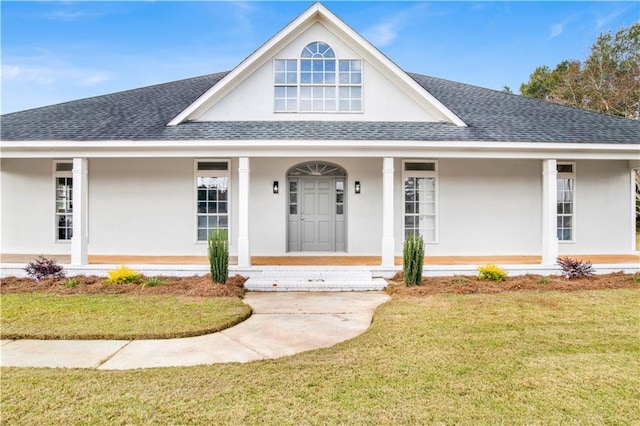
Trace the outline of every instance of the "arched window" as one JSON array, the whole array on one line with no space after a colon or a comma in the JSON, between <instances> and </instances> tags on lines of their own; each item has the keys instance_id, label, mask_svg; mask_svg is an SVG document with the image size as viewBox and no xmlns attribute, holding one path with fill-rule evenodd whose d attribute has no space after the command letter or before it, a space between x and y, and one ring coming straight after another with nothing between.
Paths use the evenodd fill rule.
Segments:
<instances>
[{"instance_id":1,"label":"arched window","mask_svg":"<svg viewBox=\"0 0 640 426\"><path fill-rule=\"evenodd\" d=\"M325 43L316 41L309 44L303 48L299 59L275 59L274 64L274 79L275 87L274 108L276 112L362 112L362 60L338 60L332 47Z\"/></svg>"},{"instance_id":2,"label":"arched window","mask_svg":"<svg viewBox=\"0 0 640 426\"><path fill-rule=\"evenodd\" d=\"M346 173L345 169L337 165L328 162L313 161L299 164L289 169L287 176L291 177L306 176L328 176L337 177L335 176L345 177Z\"/></svg>"},{"instance_id":3,"label":"arched window","mask_svg":"<svg viewBox=\"0 0 640 426\"><path fill-rule=\"evenodd\" d=\"M322 59L335 58L335 54L333 50L330 46L325 43L321 42L313 42L306 46L303 50L301 54L301 58L311 58Z\"/></svg>"}]
</instances>

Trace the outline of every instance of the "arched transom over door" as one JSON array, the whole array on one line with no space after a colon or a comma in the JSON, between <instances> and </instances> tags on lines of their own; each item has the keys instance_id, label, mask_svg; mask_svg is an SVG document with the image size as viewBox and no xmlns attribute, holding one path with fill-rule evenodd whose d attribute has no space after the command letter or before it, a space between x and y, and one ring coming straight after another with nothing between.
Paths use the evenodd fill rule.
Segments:
<instances>
[{"instance_id":1,"label":"arched transom over door","mask_svg":"<svg viewBox=\"0 0 640 426\"><path fill-rule=\"evenodd\" d=\"M291 168L287 173L288 187L288 252L323 251L346 251L345 189L346 171L340 166L326 162L314 161L299 164Z\"/></svg>"}]
</instances>

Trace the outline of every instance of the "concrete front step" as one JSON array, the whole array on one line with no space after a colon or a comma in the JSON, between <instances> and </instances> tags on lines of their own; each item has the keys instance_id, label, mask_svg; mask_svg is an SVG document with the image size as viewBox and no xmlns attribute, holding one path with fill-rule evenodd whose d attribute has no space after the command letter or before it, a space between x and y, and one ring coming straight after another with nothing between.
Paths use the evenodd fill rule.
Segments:
<instances>
[{"instance_id":1,"label":"concrete front step","mask_svg":"<svg viewBox=\"0 0 640 426\"><path fill-rule=\"evenodd\" d=\"M349 270L311 269L300 268L292 269L266 270L252 276L245 282L244 287L251 291L362 291L381 290L385 288L387 284L385 280L380 278L373 279L370 270Z\"/></svg>"}]
</instances>

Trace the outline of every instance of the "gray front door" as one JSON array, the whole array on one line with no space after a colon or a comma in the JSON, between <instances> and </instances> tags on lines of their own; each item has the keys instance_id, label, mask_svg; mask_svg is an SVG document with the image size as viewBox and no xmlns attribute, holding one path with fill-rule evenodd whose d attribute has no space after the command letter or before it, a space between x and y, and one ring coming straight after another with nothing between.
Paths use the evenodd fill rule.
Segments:
<instances>
[{"instance_id":1,"label":"gray front door","mask_svg":"<svg viewBox=\"0 0 640 426\"><path fill-rule=\"evenodd\" d=\"M299 220L301 251L329 251L334 249L334 218L333 205L334 207L332 184L334 180L326 178L300 178L300 216Z\"/></svg>"}]
</instances>

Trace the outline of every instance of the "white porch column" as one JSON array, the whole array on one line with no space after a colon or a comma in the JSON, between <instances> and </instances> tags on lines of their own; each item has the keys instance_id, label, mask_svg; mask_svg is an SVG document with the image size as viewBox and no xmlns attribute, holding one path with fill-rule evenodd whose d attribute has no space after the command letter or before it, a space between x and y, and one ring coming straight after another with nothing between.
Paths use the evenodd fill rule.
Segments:
<instances>
[{"instance_id":1,"label":"white porch column","mask_svg":"<svg viewBox=\"0 0 640 426\"><path fill-rule=\"evenodd\" d=\"M72 171L73 185L72 193L73 211L73 233L71 241L71 265L84 265L88 264L88 158L74 158Z\"/></svg>"},{"instance_id":2,"label":"white porch column","mask_svg":"<svg viewBox=\"0 0 640 426\"><path fill-rule=\"evenodd\" d=\"M558 255L557 223L557 161L554 159L543 160L542 199L542 265L555 265Z\"/></svg>"},{"instance_id":3,"label":"white porch column","mask_svg":"<svg viewBox=\"0 0 640 426\"><path fill-rule=\"evenodd\" d=\"M394 159L391 157L385 157L383 160L383 193L382 238L382 267L394 267L394 262L395 243L394 238Z\"/></svg>"},{"instance_id":4,"label":"white porch column","mask_svg":"<svg viewBox=\"0 0 640 426\"><path fill-rule=\"evenodd\" d=\"M238 266L243 267L247 267L251 265L250 247L249 240L249 192L250 162L249 157L241 157L239 160L239 193L238 232Z\"/></svg>"}]
</instances>

